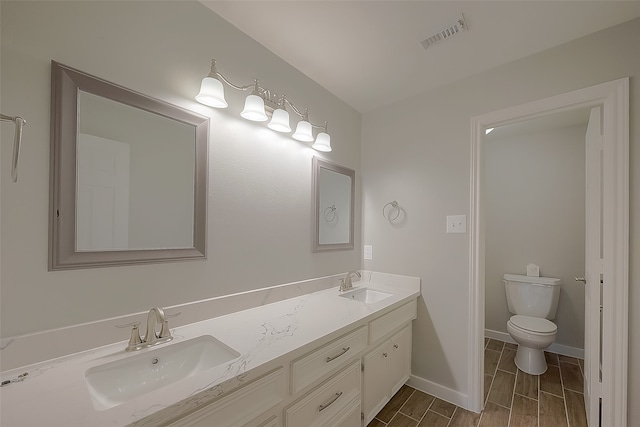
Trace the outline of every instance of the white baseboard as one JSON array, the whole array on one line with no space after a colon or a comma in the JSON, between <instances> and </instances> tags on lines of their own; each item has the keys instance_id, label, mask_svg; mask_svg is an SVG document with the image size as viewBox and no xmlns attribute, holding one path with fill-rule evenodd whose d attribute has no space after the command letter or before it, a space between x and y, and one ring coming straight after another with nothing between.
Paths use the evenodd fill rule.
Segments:
<instances>
[{"instance_id":1,"label":"white baseboard","mask_svg":"<svg viewBox=\"0 0 640 427\"><path fill-rule=\"evenodd\" d=\"M406 384L418 390L432 395L445 401L449 402L465 409L468 409L468 397L467 395L422 378L412 374Z\"/></svg>"},{"instance_id":2,"label":"white baseboard","mask_svg":"<svg viewBox=\"0 0 640 427\"><path fill-rule=\"evenodd\" d=\"M580 359L584 359L584 349L572 347L556 343L554 343L545 350L547 350L554 353L571 357L575 357ZM510 343L517 344L510 335L509 333L485 329L485 337L501 341Z\"/></svg>"}]
</instances>

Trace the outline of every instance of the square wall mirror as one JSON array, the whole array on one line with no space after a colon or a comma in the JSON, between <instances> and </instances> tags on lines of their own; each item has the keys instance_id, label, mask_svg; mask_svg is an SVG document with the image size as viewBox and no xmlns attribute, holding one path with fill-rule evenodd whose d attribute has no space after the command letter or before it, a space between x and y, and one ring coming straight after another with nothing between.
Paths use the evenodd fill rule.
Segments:
<instances>
[{"instance_id":1,"label":"square wall mirror","mask_svg":"<svg viewBox=\"0 0 640 427\"><path fill-rule=\"evenodd\" d=\"M206 258L206 210L208 118L122 87L53 61L52 76L49 270L199 259Z\"/></svg>"},{"instance_id":2,"label":"square wall mirror","mask_svg":"<svg viewBox=\"0 0 640 427\"><path fill-rule=\"evenodd\" d=\"M339 165L314 157L313 162L313 202L315 218L314 245L314 252L330 250L348 250L354 248L354 212L355 190L355 171Z\"/></svg>"}]
</instances>

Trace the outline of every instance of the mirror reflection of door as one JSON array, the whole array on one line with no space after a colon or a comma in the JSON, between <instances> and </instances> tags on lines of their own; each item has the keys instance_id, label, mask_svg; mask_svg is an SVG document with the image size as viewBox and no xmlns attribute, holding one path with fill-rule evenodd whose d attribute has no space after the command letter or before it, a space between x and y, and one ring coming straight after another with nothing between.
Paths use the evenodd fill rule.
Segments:
<instances>
[{"instance_id":1,"label":"mirror reflection of door","mask_svg":"<svg viewBox=\"0 0 640 427\"><path fill-rule=\"evenodd\" d=\"M79 134L77 150L78 163L77 172L77 235L76 239L78 251L107 250L122 250L128 248L129 208L129 176L130 148L129 144L98 137L93 135Z\"/></svg>"}]
</instances>

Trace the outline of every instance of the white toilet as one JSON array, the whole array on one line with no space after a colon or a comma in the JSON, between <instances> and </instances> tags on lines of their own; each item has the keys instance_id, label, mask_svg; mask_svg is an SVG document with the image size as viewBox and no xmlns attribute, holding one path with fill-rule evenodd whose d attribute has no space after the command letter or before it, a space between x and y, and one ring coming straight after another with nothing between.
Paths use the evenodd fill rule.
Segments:
<instances>
[{"instance_id":1,"label":"white toilet","mask_svg":"<svg viewBox=\"0 0 640 427\"><path fill-rule=\"evenodd\" d=\"M561 279L542 277L534 277L509 274L503 274L509 311L514 314L507 323L507 329L512 338L518 343L518 347L515 362L519 369L529 374L538 375L548 370L543 351L554 342L556 337L557 327L551 320L555 318L560 292Z\"/></svg>"}]
</instances>

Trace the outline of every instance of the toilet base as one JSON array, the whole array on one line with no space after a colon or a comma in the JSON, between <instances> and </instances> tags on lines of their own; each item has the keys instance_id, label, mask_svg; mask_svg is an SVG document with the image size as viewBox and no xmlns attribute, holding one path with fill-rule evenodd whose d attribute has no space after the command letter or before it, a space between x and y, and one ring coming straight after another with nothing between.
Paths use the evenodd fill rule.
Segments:
<instances>
[{"instance_id":1,"label":"toilet base","mask_svg":"<svg viewBox=\"0 0 640 427\"><path fill-rule=\"evenodd\" d=\"M540 375L547 371L547 365L544 354L542 349L529 348L519 344L518 347L515 359L516 366L523 372L533 375Z\"/></svg>"}]
</instances>

